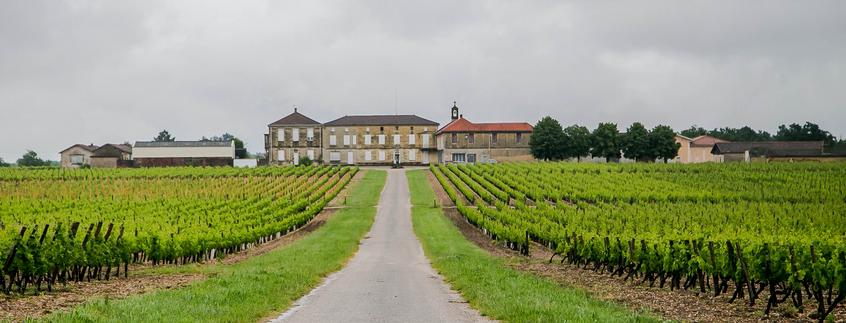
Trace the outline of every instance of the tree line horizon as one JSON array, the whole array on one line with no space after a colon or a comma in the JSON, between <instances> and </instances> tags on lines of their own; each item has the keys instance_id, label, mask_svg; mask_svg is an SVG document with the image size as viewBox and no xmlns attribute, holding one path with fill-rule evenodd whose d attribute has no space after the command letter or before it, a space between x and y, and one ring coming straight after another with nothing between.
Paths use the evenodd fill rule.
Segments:
<instances>
[{"instance_id":1,"label":"tree line horizon","mask_svg":"<svg viewBox=\"0 0 846 323\"><path fill-rule=\"evenodd\" d=\"M658 160L668 161L676 157L680 146L675 140L676 133L670 126L660 125L648 130L641 122L634 122L622 133L615 122L602 122L592 131L586 127L574 124L565 128L554 118L547 116L537 122L529 142L532 154L537 159L550 161L574 159L578 161L583 157L589 156L605 158L606 162L618 160L624 156L639 162L650 162ZM724 140L736 142L763 141L823 141L825 146L830 149L839 148L846 148L846 140L839 140L828 131L822 129L816 124L806 121L804 125L795 123L779 126L776 134L772 135L766 131L752 129L749 125L738 128L724 127L710 130L694 125L677 133L689 138L707 135Z\"/></svg>"},{"instance_id":2,"label":"tree line horizon","mask_svg":"<svg viewBox=\"0 0 846 323\"><path fill-rule=\"evenodd\" d=\"M639 161L653 161L659 158L668 160L676 157L678 147L674 148L675 154L670 151L675 142L673 137L676 133L670 126L659 125L648 131L640 122L635 122L624 133L619 131L616 123L600 123L593 132L586 127L576 124L563 128L557 120L548 116L540 120L535 126L534 134L530 137L530 145L533 156L538 159L547 160L563 160L573 158L579 159L589 155L605 158L607 161L621 158L620 150L628 157L633 156ZM775 135L763 130L756 130L748 126L738 128L726 127L709 130L694 124L689 128L677 133L689 138L706 135L724 140L737 142L752 141L822 141L827 149L846 149L846 140L834 136L814 123L806 122L802 125L795 123L780 125ZM58 166L58 162L47 159L41 159L32 149L28 151L12 165L0 158L0 167L22 166L29 167ZM249 157L242 140L225 132L222 136L202 137L200 141L217 141L234 140L239 158ZM157 141L173 141L176 139L167 130L163 130L152 140Z\"/></svg>"}]
</instances>

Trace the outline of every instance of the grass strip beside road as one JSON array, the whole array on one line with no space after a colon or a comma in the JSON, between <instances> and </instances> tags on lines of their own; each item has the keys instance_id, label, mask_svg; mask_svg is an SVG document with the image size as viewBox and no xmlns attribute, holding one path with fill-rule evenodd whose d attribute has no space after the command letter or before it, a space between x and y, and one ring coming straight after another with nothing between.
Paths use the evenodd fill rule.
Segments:
<instances>
[{"instance_id":1,"label":"grass strip beside road","mask_svg":"<svg viewBox=\"0 0 846 323\"><path fill-rule=\"evenodd\" d=\"M374 220L377 205L386 177L386 171L367 170L360 182L350 183L350 193L346 200L346 207L328 219L322 227L291 244L233 265L220 265L207 269L211 277L180 289L153 292L116 301L101 299L89 302L69 312L59 313L43 318L48 321L147 322L254 322L285 310L295 301L317 286L328 274L340 270L358 248L359 242L369 230Z\"/></svg>"},{"instance_id":2,"label":"grass strip beside road","mask_svg":"<svg viewBox=\"0 0 846 323\"><path fill-rule=\"evenodd\" d=\"M434 206L435 194L427 178L427 170L416 170L407 172L412 205L412 217L414 230L434 268L441 274L454 290L458 291L470 305L488 317L511 322L648 322L661 321L650 316L632 312L618 305L593 299L586 292L573 288L563 287L553 281L511 268L504 259L493 256L467 240L454 224L445 216L440 208Z\"/></svg>"}]
</instances>

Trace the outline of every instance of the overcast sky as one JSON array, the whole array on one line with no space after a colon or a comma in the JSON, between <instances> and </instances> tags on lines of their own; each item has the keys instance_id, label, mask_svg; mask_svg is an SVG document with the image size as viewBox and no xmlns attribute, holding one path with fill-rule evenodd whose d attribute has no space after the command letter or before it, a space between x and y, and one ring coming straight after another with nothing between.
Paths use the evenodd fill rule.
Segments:
<instances>
[{"instance_id":1,"label":"overcast sky","mask_svg":"<svg viewBox=\"0 0 846 323\"><path fill-rule=\"evenodd\" d=\"M599 121L617 122L623 129L636 120L651 126L665 123L679 130L696 124L707 128L748 125L773 132L780 123L812 121L838 136L846 135L846 1L575 1L178 1L75 1L1 0L0 11L0 158L13 162L29 148L55 161L59 151L73 144L149 140L165 128L182 141L229 132L245 140L250 151L262 151L266 125L290 113L294 104L305 114L323 123L348 114L394 114L415 114L445 124L454 99L470 121L535 121L549 114L565 125L577 123L593 129Z\"/></svg>"}]
</instances>

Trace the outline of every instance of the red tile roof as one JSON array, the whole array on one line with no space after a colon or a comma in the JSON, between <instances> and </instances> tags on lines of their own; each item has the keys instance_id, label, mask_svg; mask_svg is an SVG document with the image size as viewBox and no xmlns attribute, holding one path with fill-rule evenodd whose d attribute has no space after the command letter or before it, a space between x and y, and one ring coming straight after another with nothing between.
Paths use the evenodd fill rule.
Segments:
<instances>
[{"instance_id":1,"label":"red tile roof","mask_svg":"<svg viewBox=\"0 0 846 323\"><path fill-rule=\"evenodd\" d=\"M717 143L721 143L728 142L728 141L720 139L707 135L702 135L697 137L693 138L691 144L695 146L710 147Z\"/></svg>"},{"instance_id":2,"label":"red tile roof","mask_svg":"<svg viewBox=\"0 0 846 323\"><path fill-rule=\"evenodd\" d=\"M501 123L473 123L461 117L446 125L438 131L438 133L451 132L533 132L533 126L528 123L523 122Z\"/></svg>"}]
</instances>

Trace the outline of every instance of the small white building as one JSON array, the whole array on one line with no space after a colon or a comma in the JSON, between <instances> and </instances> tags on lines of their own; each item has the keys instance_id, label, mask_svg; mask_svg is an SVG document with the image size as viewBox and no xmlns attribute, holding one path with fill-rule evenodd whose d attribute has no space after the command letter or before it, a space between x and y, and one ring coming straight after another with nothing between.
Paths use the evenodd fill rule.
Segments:
<instances>
[{"instance_id":1,"label":"small white building","mask_svg":"<svg viewBox=\"0 0 846 323\"><path fill-rule=\"evenodd\" d=\"M235 145L234 141L181 141L161 142L137 141L133 148L133 157L136 166L143 167L195 166L233 166L233 162L235 158Z\"/></svg>"}]
</instances>

